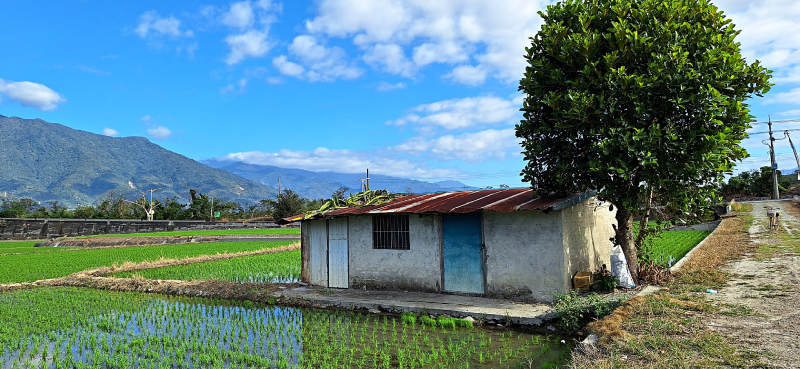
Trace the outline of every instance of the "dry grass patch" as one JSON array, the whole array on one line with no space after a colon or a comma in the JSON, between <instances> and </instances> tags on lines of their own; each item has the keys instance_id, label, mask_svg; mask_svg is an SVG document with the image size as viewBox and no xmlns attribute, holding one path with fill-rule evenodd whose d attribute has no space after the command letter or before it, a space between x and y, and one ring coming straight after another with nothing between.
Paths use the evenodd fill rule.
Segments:
<instances>
[{"instance_id":1,"label":"dry grass patch","mask_svg":"<svg viewBox=\"0 0 800 369\"><path fill-rule=\"evenodd\" d=\"M752 314L751 311L741 306L715 306L706 301L704 296L696 293L711 288L722 288L731 278L732 274L719 270L725 263L755 249L749 240L748 229L752 223L752 217L740 213L724 220L713 234L698 248L693 252L692 256L662 292L632 299L624 303L610 315L587 326L587 330L599 336L599 346L582 345L573 352L571 368L610 368L629 367L652 368L690 368L739 367L746 368L765 367L754 353L736 346L732 339L710 330L706 325L706 321L715 314L736 316ZM752 210L752 204L736 204L736 210Z\"/></svg>"}]
</instances>

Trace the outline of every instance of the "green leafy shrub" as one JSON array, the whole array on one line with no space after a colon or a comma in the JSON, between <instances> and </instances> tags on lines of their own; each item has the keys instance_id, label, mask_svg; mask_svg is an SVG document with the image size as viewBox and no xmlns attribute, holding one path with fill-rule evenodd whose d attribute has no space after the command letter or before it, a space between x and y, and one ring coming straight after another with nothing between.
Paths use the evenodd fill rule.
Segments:
<instances>
[{"instance_id":1,"label":"green leafy shrub","mask_svg":"<svg viewBox=\"0 0 800 369\"><path fill-rule=\"evenodd\" d=\"M417 320L417 316L415 313L409 312L405 312L401 314L401 322L404 324L410 325L414 325L415 324Z\"/></svg>"},{"instance_id":2,"label":"green leafy shrub","mask_svg":"<svg viewBox=\"0 0 800 369\"><path fill-rule=\"evenodd\" d=\"M437 325L437 324L436 320L433 319L426 315L422 315L419 319L421 324L429 326L433 326Z\"/></svg>"},{"instance_id":3,"label":"green leafy shrub","mask_svg":"<svg viewBox=\"0 0 800 369\"><path fill-rule=\"evenodd\" d=\"M575 291L571 291L565 295L558 293L554 294L554 308L557 319L557 325L562 329L569 332L574 332L578 330L582 327L583 323L591 319L599 319L611 313L621 303L616 300L608 300L595 293L585 296L579 296Z\"/></svg>"}]
</instances>

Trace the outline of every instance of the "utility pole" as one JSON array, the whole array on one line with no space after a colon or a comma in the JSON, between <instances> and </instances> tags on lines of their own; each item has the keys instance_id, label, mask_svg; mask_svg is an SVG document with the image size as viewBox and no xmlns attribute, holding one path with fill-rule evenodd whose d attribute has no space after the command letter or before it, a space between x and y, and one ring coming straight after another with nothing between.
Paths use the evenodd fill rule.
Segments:
<instances>
[{"instance_id":1,"label":"utility pole","mask_svg":"<svg viewBox=\"0 0 800 369\"><path fill-rule=\"evenodd\" d=\"M146 190L150 192L150 206L148 211L147 212L148 221L152 221L153 219L154 214L153 205L153 198L152 200L153 192L156 191L161 190L161 188L156 188L158 189L152 189Z\"/></svg>"},{"instance_id":2,"label":"utility pole","mask_svg":"<svg viewBox=\"0 0 800 369\"><path fill-rule=\"evenodd\" d=\"M278 195L282 194L281 193L281 184L280 175L278 178L278 187L279 191Z\"/></svg>"},{"instance_id":3,"label":"utility pole","mask_svg":"<svg viewBox=\"0 0 800 369\"><path fill-rule=\"evenodd\" d=\"M213 221L213 216L214 214L213 209L214 199L212 195L211 200L211 206L210 221Z\"/></svg>"},{"instance_id":4,"label":"utility pole","mask_svg":"<svg viewBox=\"0 0 800 369\"><path fill-rule=\"evenodd\" d=\"M768 122L770 141L770 153L772 173L773 187L773 199L779 199L779 195L777 175L777 164L775 156L774 148L774 144L775 138L773 137L771 117L770 116Z\"/></svg>"},{"instance_id":5,"label":"utility pole","mask_svg":"<svg viewBox=\"0 0 800 369\"><path fill-rule=\"evenodd\" d=\"M366 172L366 191L368 191L370 190L369 181L369 169L367 169Z\"/></svg>"}]
</instances>

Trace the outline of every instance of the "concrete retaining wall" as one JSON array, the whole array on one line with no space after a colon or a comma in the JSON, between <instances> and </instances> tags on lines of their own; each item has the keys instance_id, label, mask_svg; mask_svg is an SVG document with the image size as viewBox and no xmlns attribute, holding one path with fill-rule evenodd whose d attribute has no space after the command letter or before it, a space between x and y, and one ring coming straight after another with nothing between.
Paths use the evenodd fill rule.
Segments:
<instances>
[{"instance_id":1,"label":"concrete retaining wall","mask_svg":"<svg viewBox=\"0 0 800 369\"><path fill-rule=\"evenodd\" d=\"M273 222L216 222L194 221L167 221L159 220L150 222L138 220L73 219L39 219L17 218L0 218L0 240L9 240L44 239L67 236L80 236L106 234L116 234L154 232L194 230L239 229L254 228L259 229L280 227Z\"/></svg>"}]
</instances>

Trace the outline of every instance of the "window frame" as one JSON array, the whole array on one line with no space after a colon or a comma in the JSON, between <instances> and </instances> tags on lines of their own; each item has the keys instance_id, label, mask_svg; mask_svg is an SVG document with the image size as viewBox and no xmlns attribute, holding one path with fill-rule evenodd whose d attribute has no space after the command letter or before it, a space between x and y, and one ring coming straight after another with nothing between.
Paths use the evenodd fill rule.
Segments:
<instances>
[{"instance_id":1,"label":"window frame","mask_svg":"<svg viewBox=\"0 0 800 369\"><path fill-rule=\"evenodd\" d=\"M372 216L372 249L377 250L410 250L410 237L409 214L377 214Z\"/></svg>"}]
</instances>

